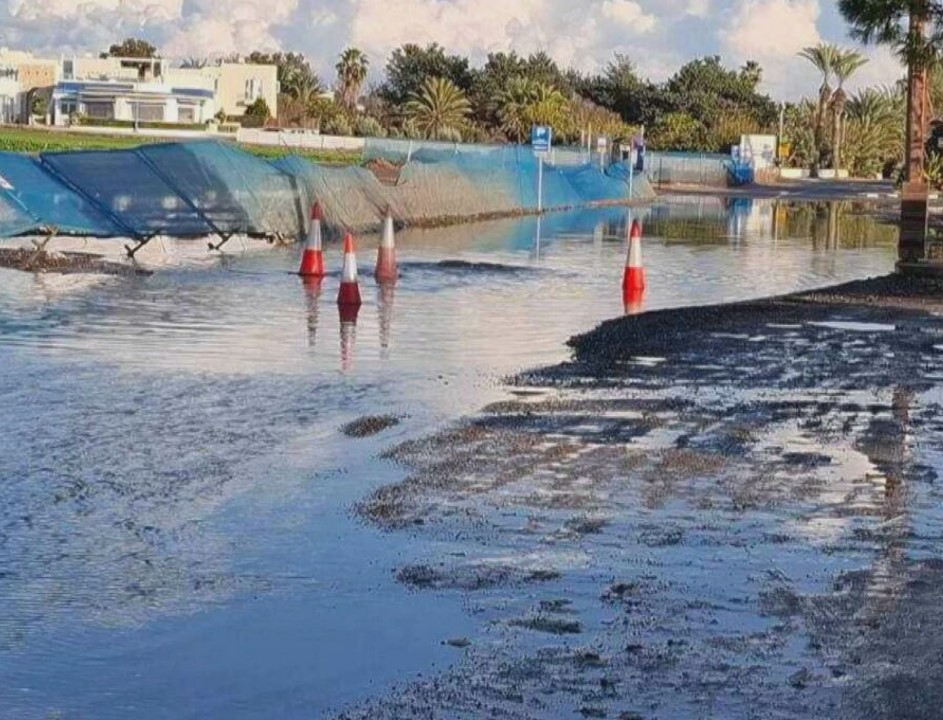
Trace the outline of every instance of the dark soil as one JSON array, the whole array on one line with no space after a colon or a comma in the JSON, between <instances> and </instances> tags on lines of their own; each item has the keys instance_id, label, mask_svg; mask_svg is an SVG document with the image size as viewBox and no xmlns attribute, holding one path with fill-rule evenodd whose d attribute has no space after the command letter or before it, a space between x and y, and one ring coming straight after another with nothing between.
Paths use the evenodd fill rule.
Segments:
<instances>
[{"instance_id":1,"label":"dark soil","mask_svg":"<svg viewBox=\"0 0 943 720\"><path fill-rule=\"evenodd\" d=\"M563 717L730 718L926 718L939 716L943 636L932 616L943 589L943 490L937 480L943 461L943 282L891 276L772 300L658 312L615 320L572 340L573 360L514 378L516 392L454 428L396 447L386 455L411 470L405 481L379 490L358 509L382 528L407 530L450 552L398 571L397 578L415 591L461 592L483 629L455 668L348 711L343 718L511 718L540 720Z\"/></svg>"},{"instance_id":2,"label":"dark soil","mask_svg":"<svg viewBox=\"0 0 943 720\"><path fill-rule=\"evenodd\" d=\"M400 424L401 419L394 416L384 415L386 416L368 416L362 417L342 427L341 432L349 437L361 439L374 436Z\"/></svg>"},{"instance_id":3,"label":"dark soil","mask_svg":"<svg viewBox=\"0 0 943 720\"><path fill-rule=\"evenodd\" d=\"M70 274L87 273L115 275L150 275L150 272L132 264L123 264L105 261L100 255L74 252L57 253L27 248L0 249L0 268L12 269L30 272Z\"/></svg>"}]
</instances>

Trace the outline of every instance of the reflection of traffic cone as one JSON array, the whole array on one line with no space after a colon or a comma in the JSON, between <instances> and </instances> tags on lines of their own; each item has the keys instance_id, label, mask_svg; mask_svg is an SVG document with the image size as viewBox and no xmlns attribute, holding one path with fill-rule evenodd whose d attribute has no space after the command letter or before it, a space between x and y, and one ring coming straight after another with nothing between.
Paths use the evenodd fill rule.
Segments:
<instances>
[{"instance_id":1,"label":"reflection of traffic cone","mask_svg":"<svg viewBox=\"0 0 943 720\"><path fill-rule=\"evenodd\" d=\"M315 202L312 207L310 228L306 240L299 274L304 277L321 277L325 274L323 257L321 224L323 219L323 212L319 202Z\"/></svg>"},{"instance_id":2,"label":"reflection of traffic cone","mask_svg":"<svg viewBox=\"0 0 943 720\"><path fill-rule=\"evenodd\" d=\"M352 234L348 232L345 237L344 244L344 254L342 275L338 299L338 305L347 305L359 307L362 303L360 291L354 241Z\"/></svg>"},{"instance_id":3,"label":"reflection of traffic cone","mask_svg":"<svg viewBox=\"0 0 943 720\"><path fill-rule=\"evenodd\" d=\"M377 281L381 283L393 283L398 279L398 275L395 246L394 231L394 224L392 215L388 210L384 223L383 231L379 247L375 276Z\"/></svg>"},{"instance_id":4,"label":"reflection of traffic cone","mask_svg":"<svg viewBox=\"0 0 943 720\"><path fill-rule=\"evenodd\" d=\"M642 238L641 226L636 219L632 224L630 233L629 248L623 282L623 293L626 305L630 298L644 293L646 286L645 272L643 267L641 242Z\"/></svg>"},{"instance_id":5,"label":"reflection of traffic cone","mask_svg":"<svg viewBox=\"0 0 943 720\"><path fill-rule=\"evenodd\" d=\"M340 342L341 364L342 370L346 372L352 369L354 360L354 353L356 337L356 325L360 308L360 305L342 304L339 307L340 329Z\"/></svg>"},{"instance_id":6,"label":"reflection of traffic cone","mask_svg":"<svg viewBox=\"0 0 943 720\"><path fill-rule=\"evenodd\" d=\"M386 357L391 343L391 335L393 311L395 291L395 285L391 283L381 283L379 291L379 312L380 344L383 356Z\"/></svg>"},{"instance_id":7,"label":"reflection of traffic cone","mask_svg":"<svg viewBox=\"0 0 943 720\"><path fill-rule=\"evenodd\" d=\"M303 277L303 283L307 299L307 318L308 340L309 347L314 347L316 343L316 335L319 322L319 303L322 290L322 277Z\"/></svg>"}]
</instances>

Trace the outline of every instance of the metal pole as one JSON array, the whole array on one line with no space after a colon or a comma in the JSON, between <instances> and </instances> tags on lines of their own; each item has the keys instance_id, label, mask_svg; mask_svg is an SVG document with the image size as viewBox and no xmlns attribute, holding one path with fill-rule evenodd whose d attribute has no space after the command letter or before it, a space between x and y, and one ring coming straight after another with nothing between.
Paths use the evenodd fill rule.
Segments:
<instances>
[{"instance_id":1,"label":"metal pole","mask_svg":"<svg viewBox=\"0 0 943 720\"><path fill-rule=\"evenodd\" d=\"M537 210L538 214L542 213L543 209L542 197L543 187L543 155L538 153L538 178L537 201Z\"/></svg>"},{"instance_id":2,"label":"metal pole","mask_svg":"<svg viewBox=\"0 0 943 720\"><path fill-rule=\"evenodd\" d=\"M629 199L632 200L634 196L634 169L631 164L631 156L628 168L629 176Z\"/></svg>"}]
</instances>

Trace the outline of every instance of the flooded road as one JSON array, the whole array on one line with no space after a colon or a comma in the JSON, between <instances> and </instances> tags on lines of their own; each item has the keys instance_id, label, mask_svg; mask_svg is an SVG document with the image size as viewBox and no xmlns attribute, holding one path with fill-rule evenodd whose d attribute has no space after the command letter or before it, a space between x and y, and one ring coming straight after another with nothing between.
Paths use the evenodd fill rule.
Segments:
<instances>
[{"instance_id":1,"label":"flooded road","mask_svg":"<svg viewBox=\"0 0 943 720\"><path fill-rule=\"evenodd\" d=\"M523 369L566 359L565 339L621 314L626 210L600 210L408 233L397 238L403 277L394 290L377 288L369 278L376 238L366 238L360 257L365 301L355 324L341 322L335 302L337 276L308 286L290 275L297 263L297 248L165 262L153 277L35 276L0 270L0 474L4 489L0 524L0 716L16 718L317 718L449 666L458 656L443 640L477 635L480 623L460 596L445 590L415 593L394 577L394 569L466 551L453 537L386 533L351 516L350 509L379 487L402 480L403 470L375 458L394 444L421 436L510 395L501 378ZM697 198L634 211L646 224L647 309L700 305L784 293L887 272L894 267L896 232L843 205L791 206ZM365 415L394 415L402 421L374 438L348 439L338 428ZM327 255L332 269L340 264L336 246Z\"/></svg>"}]
</instances>

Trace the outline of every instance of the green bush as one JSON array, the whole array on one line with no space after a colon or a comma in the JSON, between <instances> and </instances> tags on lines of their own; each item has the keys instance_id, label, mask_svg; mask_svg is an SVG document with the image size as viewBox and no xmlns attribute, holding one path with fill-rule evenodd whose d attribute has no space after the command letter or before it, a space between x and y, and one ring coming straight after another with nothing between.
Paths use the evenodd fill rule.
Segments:
<instances>
[{"instance_id":1,"label":"green bush","mask_svg":"<svg viewBox=\"0 0 943 720\"><path fill-rule=\"evenodd\" d=\"M353 124L354 133L358 136L363 137L386 137L387 133L379 121L374 117L363 115L356 118Z\"/></svg>"},{"instance_id":2,"label":"green bush","mask_svg":"<svg viewBox=\"0 0 943 720\"><path fill-rule=\"evenodd\" d=\"M189 123L141 122L136 123L131 121L108 119L97 119L86 117L77 118L77 124L86 127L118 128L131 129L136 127L143 129L184 130L197 131L206 130L205 124Z\"/></svg>"},{"instance_id":3,"label":"green bush","mask_svg":"<svg viewBox=\"0 0 943 720\"><path fill-rule=\"evenodd\" d=\"M343 115L336 115L336 116L322 120L321 127L321 131L323 134L343 136L349 136L353 135L353 129L349 120Z\"/></svg>"},{"instance_id":4,"label":"green bush","mask_svg":"<svg viewBox=\"0 0 943 720\"><path fill-rule=\"evenodd\" d=\"M265 99L260 97L246 108L243 124L248 127L263 127L271 117L271 111Z\"/></svg>"}]
</instances>

